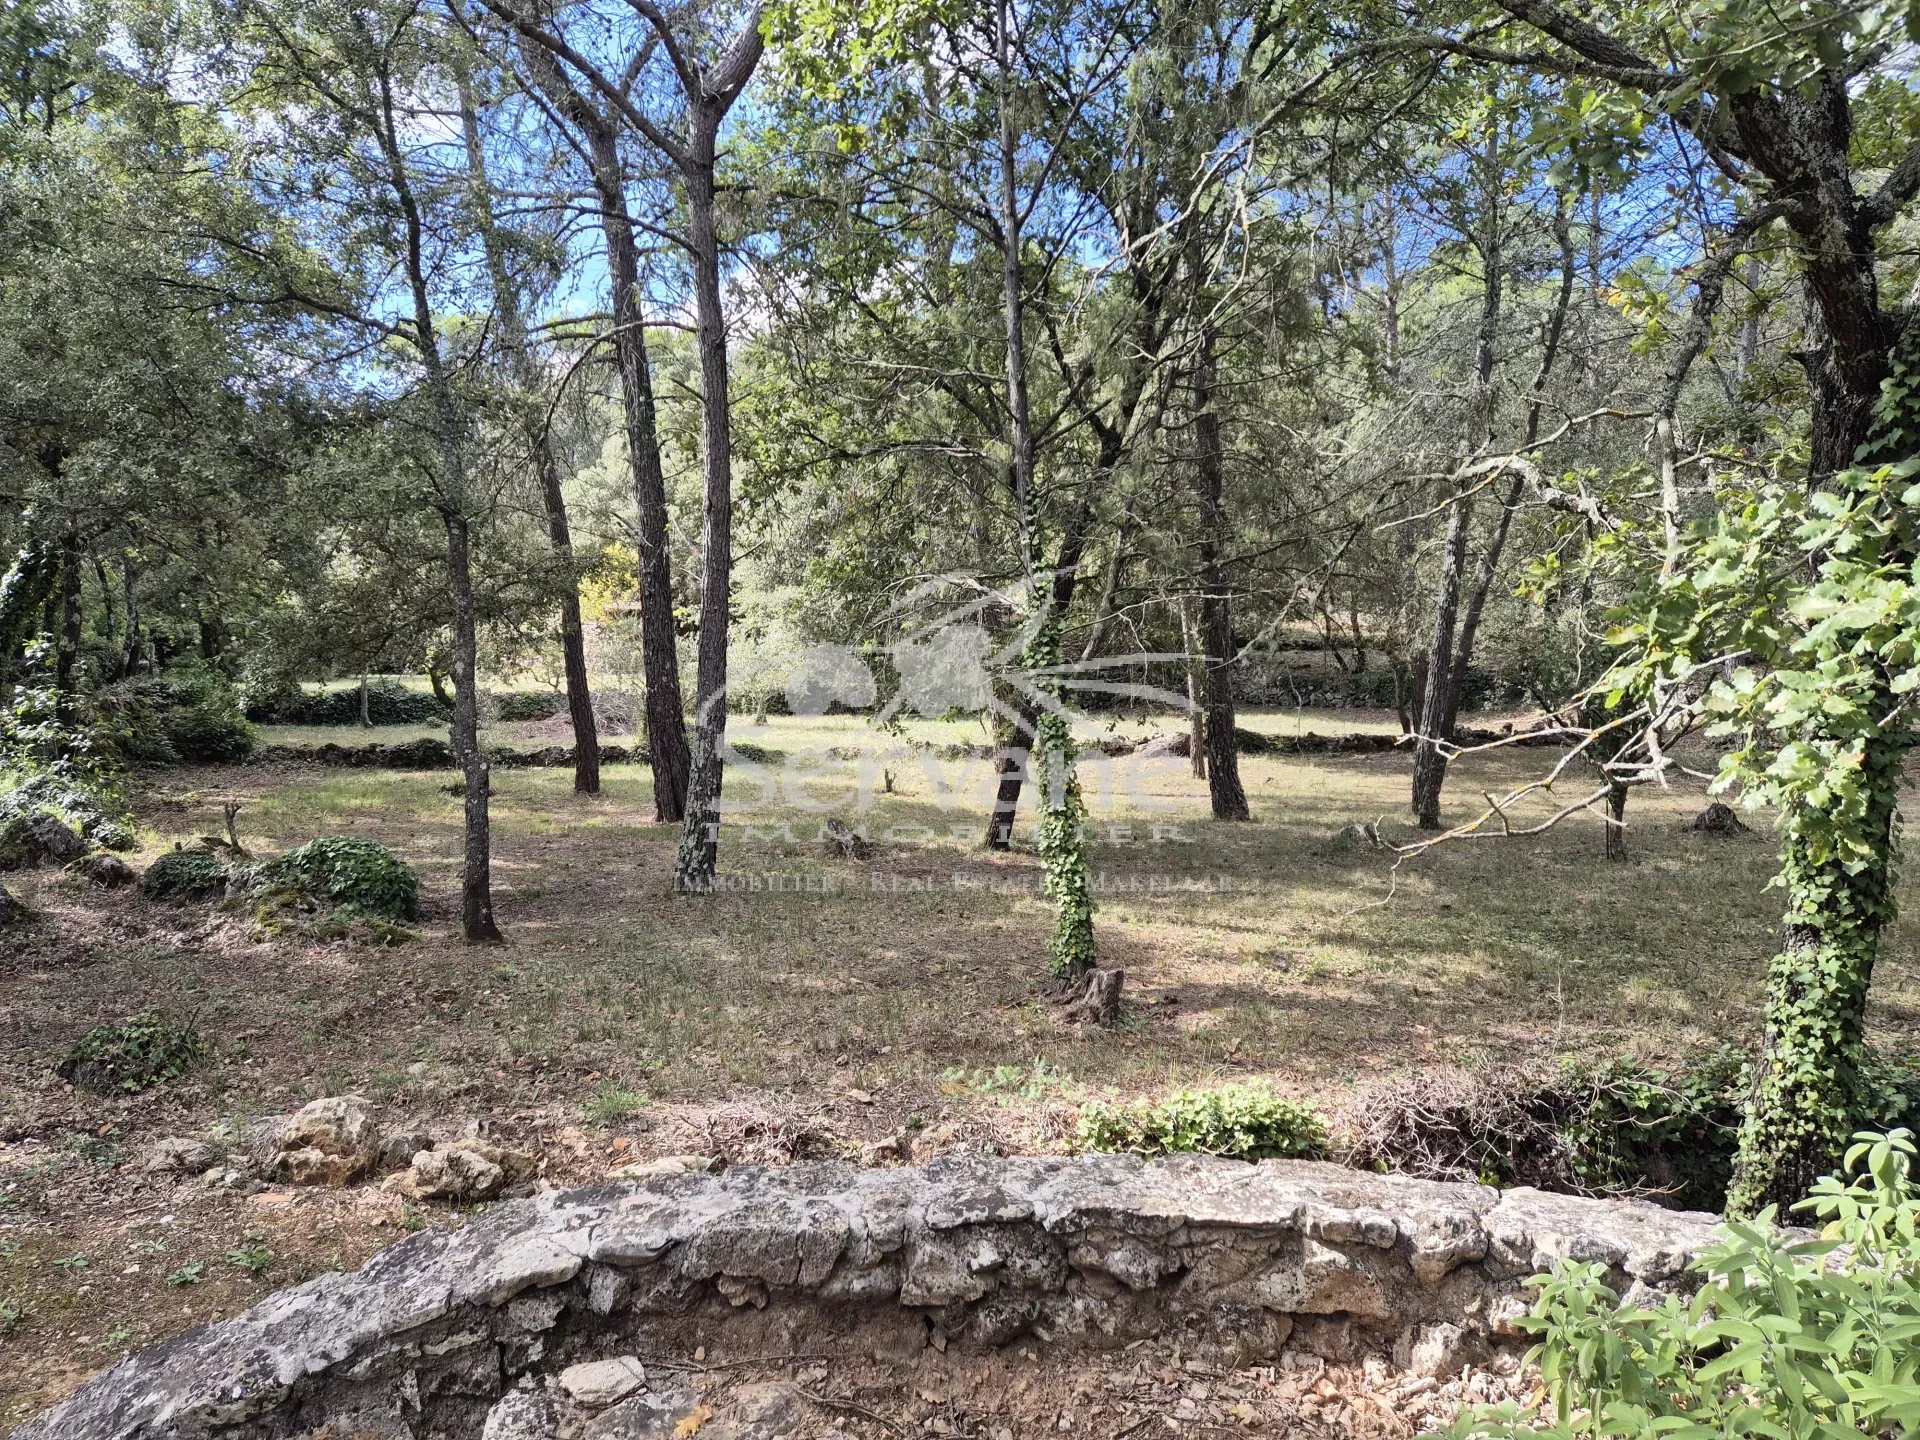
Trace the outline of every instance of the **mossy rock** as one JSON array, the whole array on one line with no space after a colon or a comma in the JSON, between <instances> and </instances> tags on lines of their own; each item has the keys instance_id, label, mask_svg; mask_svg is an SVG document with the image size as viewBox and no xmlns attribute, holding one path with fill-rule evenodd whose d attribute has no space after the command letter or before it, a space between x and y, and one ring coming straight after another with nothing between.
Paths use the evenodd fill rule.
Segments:
<instances>
[{"instance_id":1,"label":"mossy rock","mask_svg":"<svg viewBox=\"0 0 1920 1440\"><path fill-rule=\"evenodd\" d=\"M179 1076L209 1059L211 1051L190 1021L173 1021L153 1011L143 1011L115 1024L102 1025L87 1032L73 1046L56 1071L60 1078L84 1089L110 1094L136 1092Z\"/></svg>"}]
</instances>

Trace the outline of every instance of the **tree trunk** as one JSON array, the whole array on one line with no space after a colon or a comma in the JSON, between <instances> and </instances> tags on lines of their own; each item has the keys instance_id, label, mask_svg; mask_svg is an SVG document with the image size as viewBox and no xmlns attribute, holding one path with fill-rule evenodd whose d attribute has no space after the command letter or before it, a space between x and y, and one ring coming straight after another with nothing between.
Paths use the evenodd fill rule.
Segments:
<instances>
[{"instance_id":1,"label":"tree trunk","mask_svg":"<svg viewBox=\"0 0 1920 1440\"><path fill-rule=\"evenodd\" d=\"M1235 655L1231 618L1231 590L1221 561L1228 545L1224 492L1224 449L1222 431L1213 395L1215 360L1211 328L1204 334L1195 382L1196 474L1201 500L1201 630L1205 648L1206 760L1212 815L1219 820L1249 820L1249 805L1239 774L1235 737L1236 717L1233 683Z\"/></svg>"},{"instance_id":2,"label":"tree trunk","mask_svg":"<svg viewBox=\"0 0 1920 1440\"><path fill-rule=\"evenodd\" d=\"M731 553L731 478L729 388L725 322L720 283L720 257L714 210L713 148L718 116L695 116L695 161L686 171L702 393L702 452L705 505L695 733L684 827L674 887L685 894L712 891L717 867L727 708L727 678Z\"/></svg>"},{"instance_id":3,"label":"tree trunk","mask_svg":"<svg viewBox=\"0 0 1920 1440\"><path fill-rule=\"evenodd\" d=\"M652 776L656 822L681 822L686 814L691 765L673 619L667 500L640 289L638 253L626 204L616 137L610 127L596 127L589 134L613 295L616 356L620 375L630 474L637 510L642 665L644 674L646 742Z\"/></svg>"},{"instance_id":4,"label":"tree trunk","mask_svg":"<svg viewBox=\"0 0 1920 1440\"><path fill-rule=\"evenodd\" d=\"M55 685L58 715L65 724L74 724L77 718L78 665L82 638L82 591L81 552L76 538L70 531L63 540L60 561L60 624L56 646Z\"/></svg>"},{"instance_id":5,"label":"tree trunk","mask_svg":"<svg viewBox=\"0 0 1920 1440\"><path fill-rule=\"evenodd\" d=\"M138 572L131 558L122 558L122 580L126 625L120 673L129 677L139 673L142 663L141 617L138 596Z\"/></svg>"},{"instance_id":6,"label":"tree trunk","mask_svg":"<svg viewBox=\"0 0 1920 1440\"><path fill-rule=\"evenodd\" d=\"M1628 860L1625 832L1625 817L1630 787L1618 781L1611 781L1608 786L1606 801L1608 822L1605 826L1604 856L1608 862L1623 863Z\"/></svg>"},{"instance_id":7,"label":"tree trunk","mask_svg":"<svg viewBox=\"0 0 1920 1440\"><path fill-rule=\"evenodd\" d=\"M451 508L443 511L448 544L449 587L453 614L453 676L455 691L451 731L452 743L462 769L464 784L464 846L462 886L462 934L468 943L497 942L502 939L494 918L490 889L490 773L478 744L477 654L476 609L472 585L469 523L465 515Z\"/></svg>"},{"instance_id":8,"label":"tree trunk","mask_svg":"<svg viewBox=\"0 0 1920 1440\"><path fill-rule=\"evenodd\" d=\"M371 728L369 674L363 670L360 676L357 688L358 724L363 728Z\"/></svg>"}]
</instances>

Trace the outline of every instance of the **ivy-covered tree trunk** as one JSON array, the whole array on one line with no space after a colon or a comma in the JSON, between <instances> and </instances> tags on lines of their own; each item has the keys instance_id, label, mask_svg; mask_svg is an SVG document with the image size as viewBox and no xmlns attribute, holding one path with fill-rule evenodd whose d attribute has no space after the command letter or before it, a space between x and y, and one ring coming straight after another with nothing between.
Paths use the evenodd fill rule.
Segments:
<instances>
[{"instance_id":1,"label":"ivy-covered tree trunk","mask_svg":"<svg viewBox=\"0 0 1920 1440\"><path fill-rule=\"evenodd\" d=\"M1087 813L1076 767L1076 749L1069 718L1055 694L1039 710L1035 748L1038 761L1036 775L1042 809L1038 832L1038 848L1043 868L1044 893L1055 905L1055 927L1049 943L1050 975L1063 992L1078 992L1098 960L1093 933L1094 906L1087 869L1089 843ZM1028 647L1025 662L1028 672L1044 672L1060 663L1060 623L1058 615L1049 615Z\"/></svg>"},{"instance_id":2,"label":"ivy-covered tree trunk","mask_svg":"<svg viewBox=\"0 0 1920 1440\"><path fill-rule=\"evenodd\" d=\"M1868 841L1872 857L1863 865L1817 839L1834 819L1807 806L1787 815L1782 877L1789 899L1781 950L1768 967L1763 1040L1728 1206L1729 1213L1745 1216L1770 1203L1786 1208L1807 1194L1814 1181L1834 1171L1867 1106L1861 1079L1868 994L1882 931L1895 915L1895 811L1903 764L1912 737L1904 730L1868 741L1860 763L1862 813L1850 821Z\"/></svg>"},{"instance_id":3,"label":"ivy-covered tree trunk","mask_svg":"<svg viewBox=\"0 0 1920 1440\"><path fill-rule=\"evenodd\" d=\"M1920 550L1920 518L1909 501L1910 469L1920 454L1920 326L1909 325L1896 350L1853 469L1837 479L1829 509L1837 534L1812 540L1822 582L1809 594L1814 625L1795 660L1821 702L1772 769L1804 770L1819 782L1794 784L1783 807L1782 883L1788 896L1782 947L1768 968L1763 1040L1728 1201L1728 1212L1744 1216L1768 1204L1791 1205L1837 1166L1866 1109L1862 1080L1869 988L1883 933L1895 918L1899 796L1917 727L1911 715L1912 633L1906 593ZM1838 554L1830 542L1840 534L1849 542Z\"/></svg>"}]
</instances>

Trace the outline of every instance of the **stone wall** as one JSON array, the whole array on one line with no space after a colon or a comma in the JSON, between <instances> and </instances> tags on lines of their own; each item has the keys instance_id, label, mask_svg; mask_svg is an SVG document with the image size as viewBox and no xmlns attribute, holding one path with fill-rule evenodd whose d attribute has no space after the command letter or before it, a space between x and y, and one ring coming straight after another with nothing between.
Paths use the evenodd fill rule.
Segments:
<instances>
[{"instance_id":1,"label":"stone wall","mask_svg":"<svg viewBox=\"0 0 1920 1440\"><path fill-rule=\"evenodd\" d=\"M687 1353L728 1338L763 1356L843 1346L866 1357L1022 1344L1113 1346L1170 1334L1227 1364L1267 1359L1292 1346L1338 1361L1381 1353L1410 1368L1450 1369L1493 1346L1512 1345L1524 1278L1563 1258L1605 1261L1623 1293L1674 1286L1711 1233L1713 1217L1630 1203L1375 1175L1319 1163L952 1157L917 1170L807 1164L624 1183L499 1204L459 1230L420 1232L350 1274L330 1274L274 1295L237 1318L149 1346L20 1429L16 1440L156 1440L160 1437L471 1437L528 1434L529 1379L638 1352ZM610 1427L605 1415L584 1434L666 1434L668 1429ZM664 1422L663 1401L632 1413Z\"/></svg>"}]
</instances>

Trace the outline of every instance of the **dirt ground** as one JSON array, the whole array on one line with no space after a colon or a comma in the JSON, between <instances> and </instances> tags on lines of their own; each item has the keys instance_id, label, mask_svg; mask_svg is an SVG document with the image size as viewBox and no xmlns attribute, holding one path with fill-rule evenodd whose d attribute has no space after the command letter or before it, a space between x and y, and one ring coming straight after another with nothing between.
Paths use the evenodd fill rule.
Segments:
<instances>
[{"instance_id":1,"label":"dirt ground","mask_svg":"<svg viewBox=\"0 0 1920 1440\"><path fill-rule=\"evenodd\" d=\"M326 1094L360 1093L387 1123L410 1118L441 1132L476 1125L541 1155L540 1184L583 1183L639 1158L693 1152L736 1164L825 1157L894 1164L953 1149L1063 1150L1082 1101L1256 1076L1315 1099L1336 1119L1356 1089L1403 1070L1556 1053L1632 1052L1658 1060L1755 1032L1759 983L1778 915L1770 834L1707 839L1687 829L1701 791L1635 794L1627 866L1602 863L1600 822L1584 815L1534 840L1462 843L1401 867L1342 828L1404 814L1407 765L1401 756L1245 757L1254 824L1215 824L1184 760L1091 770L1100 946L1128 974L1125 1021L1110 1033L1068 1025L1042 992L1048 915L1030 848L994 856L977 849L985 761L902 745L849 719L734 725L758 758L729 770L722 892L692 899L669 892L677 828L653 826L645 766L610 767L602 796L575 797L568 771L502 771L495 777L495 898L507 945L469 949L454 932L461 817L446 776L274 766L159 771L140 780L141 863L219 829L222 802L239 801L241 839L264 855L325 833L379 838L419 869L427 908L411 944L262 933L247 914L159 903L45 871L6 879L40 918L0 940L0 1431L136 1346L243 1308L264 1293L332 1266L353 1266L412 1227L460 1223L457 1209L407 1205L378 1189L227 1188L142 1168L143 1152L168 1135L237 1136L247 1120ZM53 1069L80 1033L146 1007L193 1019L217 1052L206 1068L137 1096L103 1097L66 1087ZM1905 924L1876 978L1874 1022L1880 1039L1920 1038L1920 972ZM1552 752L1518 750L1462 759L1449 783L1450 815L1463 819L1482 794L1539 772ZM829 813L863 826L874 844L864 859L829 856L816 834ZM981 739L963 727L930 727L912 738L958 748ZM1249 717L1257 728L1319 728L1292 714ZM1268 1433L1228 1417L1212 1433Z\"/></svg>"}]
</instances>

